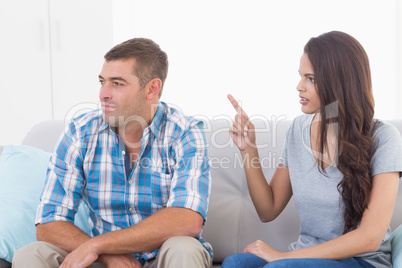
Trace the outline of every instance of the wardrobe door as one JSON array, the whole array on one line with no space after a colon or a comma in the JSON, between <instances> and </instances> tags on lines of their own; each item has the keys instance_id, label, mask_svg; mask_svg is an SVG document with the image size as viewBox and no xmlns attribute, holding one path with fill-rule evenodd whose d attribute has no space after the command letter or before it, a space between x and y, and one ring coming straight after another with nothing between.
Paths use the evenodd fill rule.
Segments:
<instances>
[{"instance_id":1,"label":"wardrobe door","mask_svg":"<svg viewBox=\"0 0 402 268\"><path fill-rule=\"evenodd\" d=\"M42 120L51 119L52 115L51 106L51 88L49 42L48 0L1 0L0 5L0 116L0 144L19 144L32 126Z\"/></svg>"}]
</instances>

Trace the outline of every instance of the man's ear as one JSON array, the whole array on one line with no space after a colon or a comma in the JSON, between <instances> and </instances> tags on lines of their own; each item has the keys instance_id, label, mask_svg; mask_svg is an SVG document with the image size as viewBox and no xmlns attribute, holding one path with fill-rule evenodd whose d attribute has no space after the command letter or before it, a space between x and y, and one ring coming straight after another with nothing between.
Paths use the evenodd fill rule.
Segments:
<instances>
[{"instance_id":1,"label":"man's ear","mask_svg":"<svg viewBox=\"0 0 402 268\"><path fill-rule=\"evenodd\" d=\"M151 100L155 98L155 97L159 97L159 93L161 89L162 85L162 81L158 78L154 78L147 84L146 89L147 89L146 96L147 100Z\"/></svg>"}]
</instances>

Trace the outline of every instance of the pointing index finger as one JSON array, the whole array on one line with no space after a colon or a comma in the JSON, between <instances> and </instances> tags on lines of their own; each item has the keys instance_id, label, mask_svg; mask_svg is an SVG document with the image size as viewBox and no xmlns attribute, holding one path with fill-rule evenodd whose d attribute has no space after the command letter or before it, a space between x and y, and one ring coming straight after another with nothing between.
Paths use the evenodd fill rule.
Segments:
<instances>
[{"instance_id":1,"label":"pointing index finger","mask_svg":"<svg viewBox=\"0 0 402 268\"><path fill-rule=\"evenodd\" d=\"M230 94L227 95L227 96L229 100L234 108L238 113L238 114L243 115L246 117L248 117L234 97Z\"/></svg>"}]
</instances>

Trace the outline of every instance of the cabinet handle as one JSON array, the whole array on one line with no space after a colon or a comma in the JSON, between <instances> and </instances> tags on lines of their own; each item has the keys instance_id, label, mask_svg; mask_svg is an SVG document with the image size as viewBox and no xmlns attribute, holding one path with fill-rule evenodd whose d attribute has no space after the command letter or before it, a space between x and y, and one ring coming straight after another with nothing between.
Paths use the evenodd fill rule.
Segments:
<instances>
[{"instance_id":1,"label":"cabinet handle","mask_svg":"<svg viewBox=\"0 0 402 268\"><path fill-rule=\"evenodd\" d=\"M57 19L53 19L51 23L52 32L51 35L51 39L53 42L52 47L58 51L61 51L62 47L61 46L61 42L60 38L61 32L60 21Z\"/></svg>"},{"instance_id":2,"label":"cabinet handle","mask_svg":"<svg viewBox=\"0 0 402 268\"><path fill-rule=\"evenodd\" d=\"M39 20L39 27L38 25L39 29L39 33L40 35L39 40L40 38L39 43L40 41L39 47L41 51L45 51L46 36L45 33L45 24L43 20Z\"/></svg>"}]
</instances>

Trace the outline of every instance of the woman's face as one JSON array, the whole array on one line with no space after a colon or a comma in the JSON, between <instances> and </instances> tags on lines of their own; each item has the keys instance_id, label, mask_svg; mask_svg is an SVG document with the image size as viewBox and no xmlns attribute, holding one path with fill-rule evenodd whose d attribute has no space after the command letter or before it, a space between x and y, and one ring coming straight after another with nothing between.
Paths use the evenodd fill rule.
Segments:
<instances>
[{"instance_id":1,"label":"woman's face","mask_svg":"<svg viewBox=\"0 0 402 268\"><path fill-rule=\"evenodd\" d=\"M320 99L317 92L316 87L314 76L314 71L310 61L307 54L304 53L300 60L299 73L301 77L300 81L296 88L298 90L300 99L300 104L302 105L301 109L303 113L310 114L316 113L320 108Z\"/></svg>"}]
</instances>

